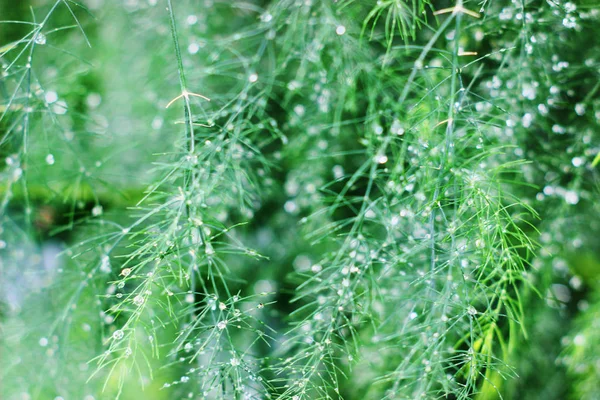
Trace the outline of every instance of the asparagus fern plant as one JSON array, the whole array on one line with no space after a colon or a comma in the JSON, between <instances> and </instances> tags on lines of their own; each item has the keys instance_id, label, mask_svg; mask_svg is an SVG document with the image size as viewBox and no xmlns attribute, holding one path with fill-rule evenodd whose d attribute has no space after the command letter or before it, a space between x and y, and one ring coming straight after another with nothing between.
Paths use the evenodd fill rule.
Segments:
<instances>
[{"instance_id":1,"label":"asparagus fern plant","mask_svg":"<svg viewBox=\"0 0 600 400\"><path fill-rule=\"evenodd\" d=\"M597 160L600 114L597 27L600 9L593 1L434 2L426 0L250 0L246 1L136 0L30 0L0 3L0 148L2 153L0 223L2 397L9 399L361 399L591 399L599 397L597 345L598 281Z\"/></svg>"}]
</instances>

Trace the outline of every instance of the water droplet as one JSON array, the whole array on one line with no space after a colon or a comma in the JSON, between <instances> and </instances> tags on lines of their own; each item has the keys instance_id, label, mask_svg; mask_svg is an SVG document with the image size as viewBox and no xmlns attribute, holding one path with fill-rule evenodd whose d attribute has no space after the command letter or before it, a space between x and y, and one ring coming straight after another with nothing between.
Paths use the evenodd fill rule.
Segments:
<instances>
[{"instance_id":1,"label":"water droplet","mask_svg":"<svg viewBox=\"0 0 600 400\"><path fill-rule=\"evenodd\" d=\"M537 90L536 90L535 86L527 83L524 83L522 89L522 94L526 99L533 100L535 99Z\"/></svg>"},{"instance_id":2,"label":"water droplet","mask_svg":"<svg viewBox=\"0 0 600 400\"><path fill-rule=\"evenodd\" d=\"M38 32L35 37L35 43L39 45L45 45L47 40L45 34L41 33L43 32Z\"/></svg>"},{"instance_id":3,"label":"water droplet","mask_svg":"<svg viewBox=\"0 0 600 400\"><path fill-rule=\"evenodd\" d=\"M304 106L300 105L296 105L294 108L294 112L300 117L304 115L305 111L305 110Z\"/></svg>"},{"instance_id":4,"label":"water droplet","mask_svg":"<svg viewBox=\"0 0 600 400\"><path fill-rule=\"evenodd\" d=\"M136 306L141 306L144 302L145 300L143 296L139 295L138 295L134 297L133 302Z\"/></svg>"},{"instance_id":5,"label":"water droplet","mask_svg":"<svg viewBox=\"0 0 600 400\"><path fill-rule=\"evenodd\" d=\"M158 130L162 128L164 121L164 120L162 117L158 116L156 116L153 120L151 125L154 130Z\"/></svg>"},{"instance_id":6,"label":"water droplet","mask_svg":"<svg viewBox=\"0 0 600 400\"><path fill-rule=\"evenodd\" d=\"M574 191L567 191L564 196L565 200L568 204L573 205L577 204L579 202L579 198L578 194Z\"/></svg>"},{"instance_id":7,"label":"water droplet","mask_svg":"<svg viewBox=\"0 0 600 400\"><path fill-rule=\"evenodd\" d=\"M569 281L570 286L574 289L576 290L580 290L583 284L583 282L581 278L579 276L575 275Z\"/></svg>"},{"instance_id":8,"label":"water droplet","mask_svg":"<svg viewBox=\"0 0 600 400\"><path fill-rule=\"evenodd\" d=\"M530 127L533 120L533 117L531 113L525 113L522 118L521 122L523 127L525 128L529 128Z\"/></svg>"},{"instance_id":9,"label":"water droplet","mask_svg":"<svg viewBox=\"0 0 600 400\"><path fill-rule=\"evenodd\" d=\"M388 161L388 157L385 155L378 155L376 161L380 164L384 164Z\"/></svg>"},{"instance_id":10,"label":"water droplet","mask_svg":"<svg viewBox=\"0 0 600 400\"><path fill-rule=\"evenodd\" d=\"M13 172L13 180L16 181L22 176L23 172L24 171L20 168L16 168Z\"/></svg>"},{"instance_id":11,"label":"water droplet","mask_svg":"<svg viewBox=\"0 0 600 400\"><path fill-rule=\"evenodd\" d=\"M341 36L345 34L346 30L345 26L341 25L340 25L336 27L336 34Z\"/></svg>"},{"instance_id":12,"label":"water droplet","mask_svg":"<svg viewBox=\"0 0 600 400\"><path fill-rule=\"evenodd\" d=\"M498 16L500 20L508 20L512 18L513 17L512 10L511 8L503 8Z\"/></svg>"},{"instance_id":13,"label":"water droplet","mask_svg":"<svg viewBox=\"0 0 600 400\"><path fill-rule=\"evenodd\" d=\"M225 329L227 325L227 321L225 320L226 321L221 321L217 324L217 328L220 330L224 330Z\"/></svg>"},{"instance_id":14,"label":"water droplet","mask_svg":"<svg viewBox=\"0 0 600 400\"><path fill-rule=\"evenodd\" d=\"M49 165L53 165L55 163L55 159L53 155L54 154L48 154L45 159L46 163Z\"/></svg>"},{"instance_id":15,"label":"water droplet","mask_svg":"<svg viewBox=\"0 0 600 400\"><path fill-rule=\"evenodd\" d=\"M391 133L399 136L403 135L405 131L402 126L399 120L395 119L392 124L390 129Z\"/></svg>"},{"instance_id":16,"label":"water droplet","mask_svg":"<svg viewBox=\"0 0 600 400\"><path fill-rule=\"evenodd\" d=\"M87 106L91 109L95 109L100 105L102 101L102 97L97 93L90 93L86 98L86 102Z\"/></svg>"},{"instance_id":17,"label":"water droplet","mask_svg":"<svg viewBox=\"0 0 600 400\"><path fill-rule=\"evenodd\" d=\"M200 48L199 44L194 42L195 43L191 43L188 47L188 53L193 54L191 55L196 54L199 52Z\"/></svg>"},{"instance_id":18,"label":"water droplet","mask_svg":"<svg viewBox=\"0 0 600 400\"><path fill-rule=\"evenodd\" d=\"M555 133L559 134L563 134L566 133L566 129L563 126L556 124L555 123L552 127L552 131Z\"/></svg>"},{"instance_id":19,"label":"water droplet","mask_svg":"<svg viewBox=\"0 0 600 400\"><path fill-rule=\"evenodd\" d=\"M585 337L583 334L579 334L574 337L573 342L576 346L583 346L585 343Z\"/></svg>"},{"instance_id":20,"label":"water droplet","mask_svg":"<svg viewBox=\"0 0 600 400\"><path fill-rule=\"evenodd\" d=\"M108 255L103 255L101 258L101 260L100 271L104 273L110 273L111 271L110 260Z\"/></svg>"},{"instance_id":21,"label":"water droplet","mask_svg":"<svg viewBox=\"0 0 600 400\"><path fill-rule=\"evenodd\" d=\"M249 75L248 80L250 83L254 83L257 82L258 78L258 75L255 73L253 73Z\"/></svg>"},{"instance_id":22,"label":"water droplet","mask_svg":"<svg viewBox=\"0 0 600 400\"><path fill-rule=\"evenodd\" d=\"M234 367L239 366L241 361L236 358L231 358L230 360L230 364Z\"/></svg>"},{"instance_id":23,"label":"water droplet","mask_svg":"<svg viewBox=\"0 0 600 400\"><path fill-rule=\"evenodd\" d=\"M260 16L261 21L266 23L270 22L273 18L273 16L269 13L265 13Z\"/></svg>"},{"instance_id":24,"label":"water droplet","mask_svg":"<svg viewBox=\"0 0 600 400\"><path fill-rule=\"evenodd\" d=\"M100 205L95 205L92 209L91 211L93 216L98 216L102 215L103 211L103 207Z\"/></svg>"},{"instance_id":25,"label":"water droplet","mask_svg":"<svg viewBox=\"0 0 600 400\"><path fill-rule=\"evenodd\" d=\"M298 209L296 202L295 202L292 200L288 200L284 205L284 209L286 212L291 214L296 212Z\"/></svg>"},{"instance_id":26,"label":"water droplet","mask_svg":"<svg viewBox=\"0 0 600 400\"><path fill-rule=\"evenodd\" d=\"M195 15L189 15L186 20L187 24L191 26L191 25L195 25L198 21L198 17Z\"/></svg>"},{"instance_id":27,"label":"water droplet","mask_svg":"<svg viewBox=\"0 0 600 400\"><path fill-rule=\"evenodd\" d=\"M567 15L563 20L562 22L565 27L569 29L573 29L577 27L577 21L574 15Z\"/></svg>"},{"instance_id":28,"label":"water droplet","mask_svg":"<svg viewBox=\"0 0 600 400\"><path fill-rule=\"evenodd\" d=\"M565 12L569 13L573 13L576 9L576 5L575 4L571 2L568 2L563 5Z\"/></svg>"},{"instance_id":29,"label":"water droplet","mask_svg":"<svg viewBox=\"0 0 600 400\"><path fill-rule=\"evenodd\" d=\"M419 315L415 312L411 312L409 315L409 319L412 320L416 319L418 316Z\"/></svg>"},{"instance_id":30,"label":"water droplet","mask_svg":"<svg viewBox=\"0 0 600 400\"><path fill-rule=\"evenodd\" d=\"M47 338L43 337L39 339L39 344L41 347L45 347L47 346L49 341L48 340Z\"/></svg>"},{"instance_id":31,"label":"water droplet","mask_svg":"<svg viewBox=\"0 0 600 400\"><path fill-rule=\"evenodd\" d=\"M117 340L121 340L124 336L124 332L121 330L116 330L113 334L113 339Z\"/></svg>"},{"instance_id":32,"label":"water droplet","mask_svg":"<svg viewBox=\"0 0 600 400\"><path fill-rule=\"evenodd\" d=\"M476 315L478 313L476 309L472 306L469 306L467 309L467 313L470 315Z\"/></svg>"},{"instance_id":33,"label":"water droplet","mask_svg":"<svg viewBox=\"0 0 600 400\"><path fill-rule=\"evenodd\" d=\"M579 167L583 165L584 163L584 159L581 157L573 157L571 161L573 166L575 167Z\"/></svg>"},{"instance_id":34,"label":"water droplet","mask_svg":"<svg viewBox=\"0 0 600 400\"><path fill-rule=\"evenodd\" d=\"M45 94L44 98L47 104L51 104L57 101L58 100L58 96L56 92L54 91L46 91Z\"/></svg>"}]
</instances>

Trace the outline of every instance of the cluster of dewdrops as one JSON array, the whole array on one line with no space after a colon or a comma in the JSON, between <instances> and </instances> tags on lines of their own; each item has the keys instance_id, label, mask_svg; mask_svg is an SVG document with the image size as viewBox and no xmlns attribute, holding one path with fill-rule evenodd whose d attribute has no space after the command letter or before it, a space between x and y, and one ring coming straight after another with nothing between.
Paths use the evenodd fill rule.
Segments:
<instances>
[{"instance_id":1,"label":"cluster of dewdrops","mask_svg":"<svg viewBox=\"0 0 600 400\"><path fill-rule=\"evenodd\" d=\"M576 7L575 3L570 2L568 2L563 5L564 12L567 14L563 17L562 23L565 27L569 29L573 29L577 28ZM548 4L552 4L554 3L550 3Z\"/></svg>"}]
</instances>

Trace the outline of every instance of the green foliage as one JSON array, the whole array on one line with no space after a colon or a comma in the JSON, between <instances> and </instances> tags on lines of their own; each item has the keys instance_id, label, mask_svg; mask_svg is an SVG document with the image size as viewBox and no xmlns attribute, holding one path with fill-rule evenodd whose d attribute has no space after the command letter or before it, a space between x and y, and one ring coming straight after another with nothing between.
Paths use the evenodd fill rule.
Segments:
<instances>
[{"instance_id":1,"label":"green foliage","mask_svg":"<svg viewBox=\"0 0 600 400\"><path fill-rule=\"evenodd\" d=\"M597 339L598 293L597 147L600 116L597 28L600 10L595 4L546 1L484 2L259 0L241 1L142 0L110 1L34 0L14 6L0 0L0 63L0 153L4 162L0 172L0 242L2 353L7 355L1 374L3 399L139 398L143 398L252 399L394 399L595 398L599 396Z\"/></svg>"}]
</instances>

